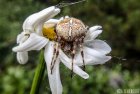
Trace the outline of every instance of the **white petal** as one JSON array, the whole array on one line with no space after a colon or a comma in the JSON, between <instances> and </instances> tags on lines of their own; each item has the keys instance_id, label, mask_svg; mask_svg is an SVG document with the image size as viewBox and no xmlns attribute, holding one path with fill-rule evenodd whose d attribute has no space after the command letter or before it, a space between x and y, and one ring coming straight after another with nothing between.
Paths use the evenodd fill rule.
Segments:
<instances>
[{"instance_id":1,"label":"white petal","mask_svg":"<svg viewBox=\"0 0 140 94\"><path fill-rule=\"evenodd\" d=\"M29 38L23 43L18 46L13 48L12 50L15 52L21 52L33 50L40 50L41 49L47 44L49 40L44 37L38 35L34 33L31 33Z\"/></svg>"},{"instance_id":2,"label":"white petal","mask_svg":"<svg viewBox=\"0 0 140 94\"><path fill-rule=\"evenodd\" d=\"M90 28L89 29L86 35L85 40L86 41L90 41L95 39L98 35L102 33L102 29L101 31L102 27L100 26L94 26Z\"/></svg>"},{"instance_id":3,"label":"white petal","mask_svg":"<svg viewBox=\"0 0 140 94\"><path fill-rule=\"evenodd\" d=\"M20 43L23 37L24 37L24 33L23 32L21 33L17 36L17 43Z\"/></svg>"},{"instance_id":4,"label":"white petal","mask_svg":"<svg viewBox=\"0 0 140 94\"><path fill-rule=\"evenodd\" d=\"M38 28L36 27L41 24L42 26L43 24L43 23L56 15L60 12L60 9L55 7L56 6L52 6L52 7L47 8L37 13L35 13L31 15L24 21L23 26L23 30L27 31L26 30L34 31L36 29L34 28Z\"/></svg>"},{"instance_id":5,"label":"white petal","mask_svg":"<svg viewBox=\"0 0 140 94\"><path fill-rule=\"evenodd\" d=\"M30 37L24 34L28 34L25 32L21 32L17 37L17 41L18 45L20 43L26 42L25 41Z\"/></svg>"},{"instance_id":6,"label":"white petal","mask_svg":"<svg viewBox=\"0 0 140 94\"><path fill-rule=\"evenodd\" d=\"M107 56L102 53L99 52L93 49L86 47L84 47L84 55L85 65L90 65L103 64L112 58L110 57L112 56ZM83 65L82 58L80 52L75 56L75 63L80 66Z\"/></svg>"},{"instance_id":7,"label":"white petal","mask_svg":"<svg viewBox=\"0 0 140 94\"><path fill-rule=\"evenodd\" d=\"M35 31L38 35L43 36L42 29L43 25L41 24L39 24L35 29Z\"/></svg>"},{"instance_id":8,"label":"white petal","mask_svg":"<svg viewBox=\"0 0 140 94\"><path fill-rule=\"evenodd\" d=\"M71 68L72 63L71 65L72 62L71 59L70 59L66 56L62 50L59 50L60 54L60 59L65 66L67 66L71 71L72 66ZM90 76L79 67L78 67L75 63L74 61L73 68L73 72L77 74L83 78L86 79L90 78L88 77Z\"/></svg>"},{"instance_id":9,"label":"white petal","mask_svg":"<svg viewBox=\"0 0 140 94\"><path fill-rule=\"evenodd\" d=\"M20 64L24 64L27 63L28 59L28 52L17 52L17 59Z\"/></svg>"},{"instance_id":10,"label":"white petal","mask_svg":"<svg viewBox=\"0 0 140 94\"><path fill-rule=\"evenodd\" d=\"M93 32L97 30L102 29L102 26L97 25L95 26L90 27L89 32Z\"/></svg>"},{"instance_id":11,"label":"white petal","mask_svg":"<svg viewBox=\"0 0 140 94\"><path fill-rule=\"evenodd\" d=\"M98 51L104 54L106 54L110 53L111 49L109 45L105 42L101 40L95 40L91 41L85 42L85 46L86 46L93 49Z\"/></svg>"},{"instance_id":12,"label":"white petal","mask_svg":"<svg viewBox=\"0 0 140 94\"><path fill-rule=\"evenodd\" d=\"M52 93L53 94L62 94L62 86L60 78L59 67L59 63L60 63L59 59L56 60L53 70L52 75L51 73L51 69L50 68L53 55L53 49L54 51L53 47L53 43L51 42L49 42L45 49L45 54L44 52L45 59L47 66L49 80L50 86Z\"/></svg>"},{"instance_id":13,"label":"white petal","mask_svg":"<svg viewBox=\"0 0 140 94\"><path fill-rule=\"evenodd\" d=\"M48 24L46 23L52 23L56 24L65 18L63 17L59 18L61 19L50 19L44 23Z\"/></svg>"},{"instance_id":14,"label":"white petal","mask_svg":"<svg viewBox=\"0 0 140 94\"><path fill-rule=\"evenodd\" d=\"M69 18L69 16L65 16L65 18Z\"/></svg>"},{"instance_id":15,"label":"white petal","mask_svg":"<svg viewBox=\"0 0 140 94\"><path fill-rule=\"evenodd\" d=\"M50 19L44 23L48 24L46 23L52 23L56 24L60 21L57 19Z\"/></svg>"}]
</instances>

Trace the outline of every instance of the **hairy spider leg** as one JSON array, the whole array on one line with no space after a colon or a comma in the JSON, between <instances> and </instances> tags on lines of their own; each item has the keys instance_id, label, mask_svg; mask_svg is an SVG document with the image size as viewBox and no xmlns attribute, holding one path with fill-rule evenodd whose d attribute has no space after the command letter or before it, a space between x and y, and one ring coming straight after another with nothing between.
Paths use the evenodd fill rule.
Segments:
<instances>
[{"instance_id":1,"label":"hairy spider leg","mask_svg":"<svg viewBox=\"0 0 140 94\"><path fill-rule=\"evenodd\" d=\"M50 65L51 69L51 75L52 73L52 68L53 62L55 58L56 55L57 45L55 42L53 46L54 46L54 48L53 55L51 63L51 67Z\"/></svg>"},{"instance_id":2,"label":"hairy spider leg","mask_svg":"<svg viewBox=\"0 0 140 94\"><path fill-rule=\"evenodd\" d=\"M58 36L56 40L57 42L57 46L54 47L55 51L54 55L55 53L55 55L52 61L53 61L51 65L51 73L52 75L52 71L54 67L54 66L59 54L59 49L61 45L60 42L61 38L59 37ZM55 44L56 44L56 43L55 42Z\"/></svg>"},{"instance_id":3,"label":"hairy spider leg","mask_svg":"<svg viewBox=\"0 0 140 94\"><path fill-rule=\"evenodd\" d=\"M83 48L84 36L82 36L80 40L80 44L79 47L80 45L80 50L82 58L83 64L83 70L85 70L85 64L84 55Z\"/></svg>"},{"instance_id":4,"label":"hairy spider leg","mask_svg":"<svg viewBox=\"0 0 140 94\"><path fill-rule=\"evenodd\" d=\"M56 61L59 54L59 50L57 50L56 53L56 57L55 57L52 65L51 66L51 75ZM58 47L58 49L59 49L59 48Z\"/></svg>"},{"instance_id":5,"label":"hairy spider leg","mask_svg":"<svg viewBox=\"0 0 140 94\"><path fill-rule=\"evenodd\" d=\"M55 43L54 46L54 50L52 59L51 64L50 68L51 66L51 73L52 75L52 71L54 67L55 63L59 53L59 47L57 43Z\"/></svg>"},{"instance_id":6,"label":"hairy spider leg","mask_svg":"<svg viewBox=\"0 0 140 94\"><path fill-rule=\"evenodd\" d=\"M77 42L73 42L71 52L72 59L71 70L71 79L73 76L73 69L74 59L76 51L76 46L77 48L76 43Z\"/></svg>"},{"instance_id":7,"label":"hairy spider leg","mask_svg":"<svg viewBox=\"0 0 140 94\"><path fill-rule=\"evenodd\" d=\"M54 45L54 48L53 55L51 63L52 66L54 58L55 57L56 49L56 43L54 43L53 47Z\"/></svg>"}]
</instances>

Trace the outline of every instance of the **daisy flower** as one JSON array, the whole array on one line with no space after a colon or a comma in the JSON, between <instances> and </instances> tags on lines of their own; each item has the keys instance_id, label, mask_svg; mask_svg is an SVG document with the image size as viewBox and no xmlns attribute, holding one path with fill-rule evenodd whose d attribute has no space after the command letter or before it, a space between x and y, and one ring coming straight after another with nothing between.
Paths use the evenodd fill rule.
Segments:
<instances>
[{"instance_id":1,"label":"daisy flower","mask_svg":"<svg viewBox=\"0 0 140 94\"><path fill-rule=\"evenodd\" d=\"M35 50L40 50L43 48L45 48L44 54L48 73L49 82L52 93L53 94L62 94L62 86L60 78L59 68L59 64L62 62L65 66L71 70L76 74L85 79L89 79L89 75L79 67L81 66L90 65L103 64L112 58L110 57L112 56L107 56L108 53L110 53L111 49L109 45L105 42L96 38L98 35L102 33L102 27L100 26L95 26L88 28L81 20L71 17L66 16L59 19L51 19L55 16L60 12L60 9L54 6L49 7L39 12L38 12L31 15L24 21L23 26L23 32L17 36L17 42L18 46L14 47L12 50L17 53L17 59L20 64L25 64L28 60L28 51Z\"/></svg>"}]
</instances>

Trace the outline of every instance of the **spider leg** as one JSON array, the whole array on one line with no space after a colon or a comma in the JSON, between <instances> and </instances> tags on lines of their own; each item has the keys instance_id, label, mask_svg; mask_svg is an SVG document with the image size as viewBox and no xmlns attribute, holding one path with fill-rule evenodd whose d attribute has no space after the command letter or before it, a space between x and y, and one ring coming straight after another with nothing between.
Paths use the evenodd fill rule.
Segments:
<instances>
[{"instance_id":1,"label":"spider leg","mask_svg":"<svg viewBox=\"0 0 140 94\"><path fill-rule=\"evenodd\" d=\"M51 75L52 74L52 70L53 70L52 66L54 65L54 62L56 58L57 46L56 42L55 44L54 42L54 50L52 59L51 63L51 67L50 65L51 69L50 67L51 71Z\"/></svg>"},{"instance_id":2,"label":"spider leg","mask_svg":"<svg viewBox=\"0 0 140 94\"><path fill-rule=\"evenodd\" d=\"M80 50L82 58L83 64L83 70L85 70L85 63L84 56L83 47L84 35L81 39L81 41L79 47L80 45Z\"/></svg>"},{"instance_id":3,"label":"spider leg","mask_svg":"<svg viewBox=\"0 0 140 94\"><path fill-rule=\"evenodd\" d=\"M76 43L74 42L73 41L71 53L72 58L72 62L71 71L71 79L73 76L73 66L75 53L76 51L75 52L76 48Z\"/></svg>"},{"instance_id":4,"label":"spider leg","mask_svg":"<svg viewBox=\"0 0 140 94\"><path fill-rule=\"evenodd\" d=\"M56 61L59 54L60 42L60 38L57 39L58 43L57 45L55 42L54 53L51 64L51 73L52 75L52 71L54 67Z\"/></svg>"},{"instance_id":5,"label":"spider leg","mask_svg":"<svg viewBox=\"0 0 140 94\"><path fill-rule=\"evenodd\" d=\"M51 67L51 73L52 75L52 71L54 67L56 61L59 54L59 45L58 45L56 50L56 54L52 64Z\"/></svg>"},{"instance_id":6,"label":"spider leg","mask_svg":"<svg viewBox=\"0 0 140 94\"><path fill-rule=\"evenodd\" d=\"M56 51L57 47L56 49L56 43L54 43L54 48L53 55L51 63L52 66L55 56Z\"/></svg>"}]
</instances>

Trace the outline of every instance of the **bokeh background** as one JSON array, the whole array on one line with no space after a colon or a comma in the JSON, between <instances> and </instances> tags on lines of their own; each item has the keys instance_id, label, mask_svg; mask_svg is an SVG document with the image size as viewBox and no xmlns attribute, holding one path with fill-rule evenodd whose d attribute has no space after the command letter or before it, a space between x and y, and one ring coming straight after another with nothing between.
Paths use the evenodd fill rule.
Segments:
<instances>
[{"instance_id":1,"label":"bokeh background","mask_svg":"<svg viewBox=\"0 0 140 94\"><path fill-rule=\"evenodd\" d=\"M118 89L140 89L140 0L88 0L85 2L67 7L62 8L62 11L56 18L67 15L81 19L85 23L89 26L98 25L102 25L104 32L97 38L104 40L112 47L112 51L110 55L112 56L112 60L103 65L91 66L86 66L86 71L89 73L90 77L87 81L75 75L72 79L70 76L70 71L65 66L61 64L61 77L63 85L64 90L63 94L116 94ZM62 0L0 0L0 94L29 94L34 74L36 67L38 63L38 58L39 52L33 51L29 53L30 58L28 63L24 65L19 65L16 59L16 54L11 50L16 44L16 37L22 30L22 24L26 17L35 12L37 12L49 6L59 4ZM48 82L47 73L46 71L42 82L39 94L51 94ZM68 2L72 2L77 0L64 0L62 1Z\"/></svg>"}]
</instances>

